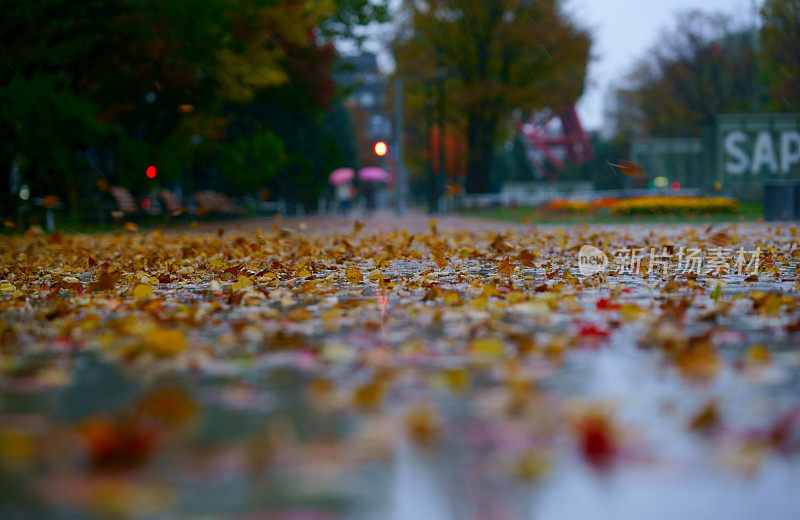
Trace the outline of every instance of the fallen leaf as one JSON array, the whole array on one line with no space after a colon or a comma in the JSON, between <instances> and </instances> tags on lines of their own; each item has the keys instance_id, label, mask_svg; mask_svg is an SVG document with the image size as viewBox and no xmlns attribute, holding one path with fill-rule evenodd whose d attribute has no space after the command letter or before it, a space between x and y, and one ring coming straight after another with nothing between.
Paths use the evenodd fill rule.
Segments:
<instances>
[{"instance_id":1,"label":"fallen leaf","mask_svg":"<svg viewBox=\"0 0 800 520\"><path fill-rule=\"evenodd\" d=\"M133 296L138 299L145 299L152 295L154 291L151 285L144 284L140 284L135 286L133 290Z\"/></svg>"}]
</instances>

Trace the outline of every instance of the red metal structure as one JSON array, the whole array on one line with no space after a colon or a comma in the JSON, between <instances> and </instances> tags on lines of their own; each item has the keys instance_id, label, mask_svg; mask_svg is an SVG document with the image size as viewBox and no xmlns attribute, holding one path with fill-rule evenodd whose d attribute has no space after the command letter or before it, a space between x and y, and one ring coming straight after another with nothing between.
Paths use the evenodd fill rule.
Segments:
<instances>
[{"instance_id":1,"label":"red metal structure","mask_svg":"<svg viewBox=\"0 0 800 520\"><path fill-rule=\"evenodd\" d=\"M578 164L588 161L592 155L592 149L589 136L585 131L582 126L573 104L567 109L559 113L547 112L533 117L527 122L520 125L520 131L532 146L543 155L557 172L550 172L544 169L549 178L555 173L564 169L568 163ZM560 131L552 129L555 119L560 123Z\"/></svg>"}]
</instances>

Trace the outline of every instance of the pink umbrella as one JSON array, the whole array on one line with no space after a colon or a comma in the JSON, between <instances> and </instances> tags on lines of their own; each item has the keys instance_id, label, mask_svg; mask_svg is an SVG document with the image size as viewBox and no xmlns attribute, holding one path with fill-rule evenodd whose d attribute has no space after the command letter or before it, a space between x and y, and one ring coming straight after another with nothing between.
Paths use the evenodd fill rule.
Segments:
<instances>
[{"instance_id":1,"label":"pink umbrella","mask_svg":"<svg viewBox=\"0 0 800 520\"><path fill-rule=\"evenodd\" d=\"M385 170L381 168L377 167L366 167L359 170L358 174L358 178L363 181L374 182L388 182L391 178L389 173Z\"/></svg>"},{"instance_id":2,"label":"pink umbrella","mask_svg":"<svg viewBox=\"0 0 800 520\"><path fill-rule=\"evenodd\" d=\"M330 184L334 185L338 185L346 183L353 180L355 176L355 171L351 168L340 168L335 170L330 174L329 179Z\"/></svg>"}]
</instances>

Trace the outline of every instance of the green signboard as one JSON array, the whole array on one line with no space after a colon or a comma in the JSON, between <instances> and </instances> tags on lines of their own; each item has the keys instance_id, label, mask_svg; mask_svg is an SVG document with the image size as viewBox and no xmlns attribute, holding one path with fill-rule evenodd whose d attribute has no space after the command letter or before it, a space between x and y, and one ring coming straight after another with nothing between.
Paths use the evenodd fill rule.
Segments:
<instances>
[{"instance_id":1,"label":"green signboard","mask_svg":"<svg viewBox=\"0 0 800 520\"><path fill-rule=\"evenodd\" d=\"M683 138L644 138L631 140L630 157L632 162L643 167L649 181L659 178L665 179L668 184L677 182L684 187L702 187L706 185L704 174L702 153L703 149L701 139Z\"/></svg>"},{"instance_id":2,"label":"green signboard","mask_svg":"<svg viewBox=\"0 0 800 520\"><path fill-rule=\"evenodd\" d=\"M736 114L736 115L718 115L715 136L715 148L716 178L724 185L755 185L767 180L785 179L800 180L800 114Z\"/></svg>"}]
</instances>

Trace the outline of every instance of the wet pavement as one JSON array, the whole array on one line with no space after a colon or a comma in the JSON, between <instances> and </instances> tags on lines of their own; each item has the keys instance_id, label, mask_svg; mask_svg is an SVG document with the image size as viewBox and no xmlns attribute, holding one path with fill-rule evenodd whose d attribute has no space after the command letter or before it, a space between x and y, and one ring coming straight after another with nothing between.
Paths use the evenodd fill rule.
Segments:
<instances>
[{"instance_id":1,"label":"wet pavement","mask_svg":"<svg viewBox=\"0 0 800 520\"><path fill-rule=\"evenodd\" d=\"M210 223L167 230L79 236L30 234L0 240L0 516L11 518L527 519L536 518L794 518L800 504L800 349L797 229L789 225L746 224L663 226L517 226L452 217L435 219L414 214L403 220L381 215L359 221L338 218ZM583 276L578 253L588 244L605 254L609 263L602 272Z\"/></svg>"}]
</instances>

